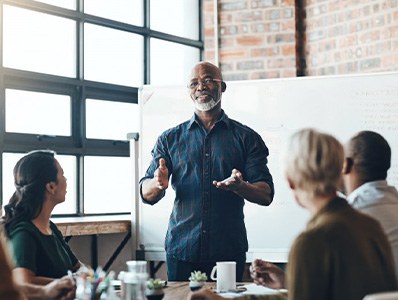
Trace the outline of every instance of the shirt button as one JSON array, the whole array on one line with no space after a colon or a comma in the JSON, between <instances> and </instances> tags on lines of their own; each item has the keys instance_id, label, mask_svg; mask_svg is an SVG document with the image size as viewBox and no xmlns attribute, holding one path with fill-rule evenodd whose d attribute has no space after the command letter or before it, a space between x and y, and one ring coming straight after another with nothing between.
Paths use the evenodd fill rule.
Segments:
<instances>
[{"instance_id":1,"label":"shirt button","mask_svg":"<svg viewBox=\"0 0 398 300\"><path fill-rule=\"evenodd\" d=\"M204 230L201 232L205 234L206 232L206 230Z\"/></svg>"},{"instance_id":2,"label":"shirt button","mask_svg":"<svg viewBox=\"0 0 398 300\"><path fill-rule=\"evenodd\" d=\"M208 157L209 155L209 153L205 153L205 156Z\"/></svg>"}]
</instances>

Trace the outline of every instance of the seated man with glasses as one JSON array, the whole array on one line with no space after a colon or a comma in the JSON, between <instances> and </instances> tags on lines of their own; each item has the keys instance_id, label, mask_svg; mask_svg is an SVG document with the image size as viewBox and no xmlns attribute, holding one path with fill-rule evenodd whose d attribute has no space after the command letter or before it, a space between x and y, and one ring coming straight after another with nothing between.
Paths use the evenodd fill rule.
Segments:
<instances>
[{"instance_id":1,"label":"seated man with glasses","mask_svg":"<svg viewBox=\"0 0 398 300\"><path fill-rule=\"evenodd\" d=\"M237 261L237 281L242 280L248 246L243 210L245 200L264 206L270 205L273 199L274 189L272 177L267 166L268 149L259 134L250 128L228 117L221 107L221 98L227 87L219 68L208 62L200 62L193 69L188 87L195 114L191 119L162 133L152 150L152 160L145 175L140 181L140 189L142 200L146 203L153 205L164 197L171 176L171 184L176 193L173 210L170 217L166 239L167 269L169 281L186 281L193 270L200 270L208 275L217 261Z\"/></svg>"}]
</instances>

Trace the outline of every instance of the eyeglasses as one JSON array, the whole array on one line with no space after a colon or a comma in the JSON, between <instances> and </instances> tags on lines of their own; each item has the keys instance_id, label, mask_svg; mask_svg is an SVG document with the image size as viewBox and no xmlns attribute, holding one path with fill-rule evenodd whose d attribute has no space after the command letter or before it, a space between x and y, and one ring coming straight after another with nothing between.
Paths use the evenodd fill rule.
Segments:
<instances>
[{"instance_id":1,"label":"eyeglasses","mask_svg":"<svg viewBox=\"0 0 398 300\"><path fill-rule=\"evenodd\" d=\"M189 83L188 84L188 88L193 89L197 88L199 85L200 83L203 86L208 86L217 82L223 82L222 80L218 79L208 78L206 78L202 81L194 80Z\"/></svg>"}]
</instances>

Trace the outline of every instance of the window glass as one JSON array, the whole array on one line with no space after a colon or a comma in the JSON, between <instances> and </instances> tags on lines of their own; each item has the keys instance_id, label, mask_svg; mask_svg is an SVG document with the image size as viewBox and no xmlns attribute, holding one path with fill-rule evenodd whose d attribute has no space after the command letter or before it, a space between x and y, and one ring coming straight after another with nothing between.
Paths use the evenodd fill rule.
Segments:
<instances>
[{"instance_id":1,"label":"window glass","mask_svg":"<svg viewBox=\"0 0 398 300\"><path fill-rule=\"evenodd\" d=\"M157 85L172 84L186 84L189 78L189 75L193 67L200 59L200 53L199 49L152 38L151 41L151 84Z\"/></svg>"},{"instance_id":2,"label":"window glass","mask_svg":"<svg viewBox=\"0 0 398 300\"><path fill-rule=\"evenodd\" d=\"M150 0L150 6L151 14L150 19L151 29L164 32L175 35L197 40L199 37L199 0ZM171 13L172 17L169 17Z\"/></svg>"},{"instance_id":3,"label":"window glass","mask_svg":"<svg viewBox=\"0 0 398 300\"><path fill-rule=\"evenodd\" d=\"M127 140L127 133L132 132L139 132L139 112L137 104L119 102L105 101L102 100L86 99L86 137L89 138L108 139L117 140Z\"/></svg>"},{"instance_id":4,"label":"window glass","mask_svg":"<svg viewBox=\"0 0 398 300\"><path fill-rule=\"evenodd\" d=\"M85 213L104 213L127 212L131 212L133 200L132 201L131 163L129 157L102 157L86 156L85 159L84 176L85 180L84 189L84 201L85 205L84 210Z\"/></svg>"},{"instance_id":5,"label":"window glass","mask_svg":"<svg viewBox=\"0 0 398 300\"><path fill-rule=\"evenodd\" d=\"M76 212L76 166L76 159L74 156L60 155L56 155L56 158L60 164L64 171L64 174L67 179L67 192L66 197L64 202L56 206L54 210L53 209L53 214L72 214ZM3 206L9 203L9 199L10 199L15 190L13 174L13 169L18 160L26 154L16 153L3 153L3 167L2 171L3 185L3 193L2 197L3 201Z\"/></svg>"},{"instance_id":6,"label":"window glass","mask_svg":"<svg viewBox=\"0 0 398 300\"><path fill-rule=\"evenodd\" d=\"M85 36L84 67L85 79L110 83L129 86L140 86L143 82L143 40L142 36L118 30L112 29L90 24L85 24Z\"/></svg>"},{"instance_id":7,"label":"window glass","mask_svg":"<svg viewBox=\"0 0 398 300\"><path fill-rule=\"evenodd\" d=\"M70 97L65 95L60 95L10 89L6 89L5 109L6 123L6 132L12 132L34 134L58 135L71 136L71 124Z\"/></svg>"},{"instance_id":8,"label":"window glass","mask_svg":"<svg viewBox=\"0 0 398 300\"><path fill-rule=\"evenodd\" d=\"M53 16L20 8L4 5L3 18L4 29L3 30L3 62L5 67L70 77L76 77L76 25L74 21L67 19Z\"/></svg>"},{"instance_id":9,"label":"window glass","mask_svg":"<svg viewBox=\"0 0 398 300\"><path fill-rule=\"evenodd\" d=\"M36 0L34 1L50 4L56 6L57 6L73 10L76 10L76 0Z\"/></svg>"},{"instance_id":10,"label":"window glass","mask_svg":"<svg viewBox=\"0 0 398 300\"><path fill-rule=\"evenodd\" d=\"M111 0L113 1L105 0L84 0L84 9L85 13L102 17L118 21L135 25L142 26L143 24L143 0Z\"/></svg>"}]
</instances>

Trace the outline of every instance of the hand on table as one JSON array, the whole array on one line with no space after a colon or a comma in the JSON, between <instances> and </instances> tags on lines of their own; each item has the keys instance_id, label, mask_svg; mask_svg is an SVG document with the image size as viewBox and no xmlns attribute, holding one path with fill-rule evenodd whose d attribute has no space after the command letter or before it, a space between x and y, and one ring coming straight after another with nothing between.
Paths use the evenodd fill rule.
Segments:
<instances>
[{"instance_id":1,"label":"hand on table","mask_svg":"<svg viewBox=\"0 0 398 300\"><path fill-rule=\"evenodd\" d=\"M259 259L255 259L252 263L250 267L250 273L251 277L256 284L265 286L269 288L276 289L280 289L285 288L285 275L284 271L275 265L271 263Z\"/></svg>"},{"instance_id":2,"label":"hand on table","mask_svg":"<svg viewBox=\"0 0 398 300\"><path fill-rule=\"evenodd\" d=\"M75 299L75 295L76 287L75 283L69 276L65 276L59 279L56 279L53 281L44 286L43 287L44 296L48 299L52 299L71 300Z\"/></svg>"}]
</instances>

